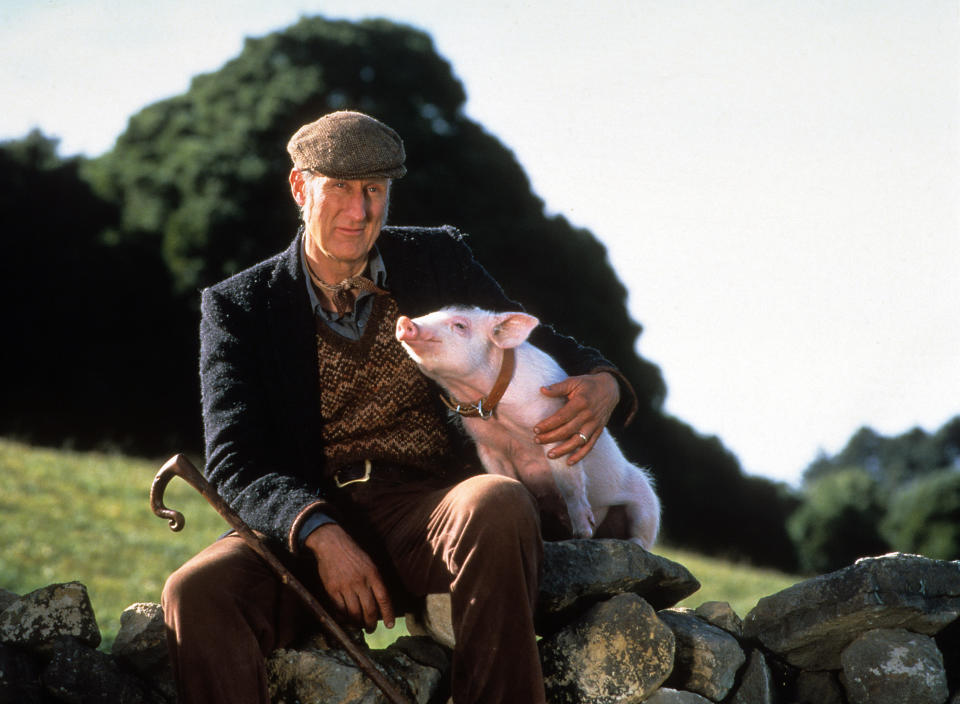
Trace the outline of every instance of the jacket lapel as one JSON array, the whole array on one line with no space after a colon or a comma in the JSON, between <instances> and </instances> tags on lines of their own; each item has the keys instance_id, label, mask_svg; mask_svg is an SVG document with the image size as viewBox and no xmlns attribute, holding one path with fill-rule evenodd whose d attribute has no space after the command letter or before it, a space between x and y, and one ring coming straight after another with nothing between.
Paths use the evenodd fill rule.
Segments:
<instances>
[{"instance_id":1,"label":"jacket lapel","mask_svg":"<svg viewBox=\"0 0 960 704\"><path fill-rule=\"evenodd\" d=\"M297 236L289 248L278 258L270 280L268 297L270 338L266 343L271 347L278 386L277 397L290 400L284 421L293 425L289 428L293 437L299 438L301 457L310 464L317 464L322 456L319 445L320 408L318 370L316 355L315 324L306 290L306 284L300 264L301 236Z\"/></svg>"}]
</instances>

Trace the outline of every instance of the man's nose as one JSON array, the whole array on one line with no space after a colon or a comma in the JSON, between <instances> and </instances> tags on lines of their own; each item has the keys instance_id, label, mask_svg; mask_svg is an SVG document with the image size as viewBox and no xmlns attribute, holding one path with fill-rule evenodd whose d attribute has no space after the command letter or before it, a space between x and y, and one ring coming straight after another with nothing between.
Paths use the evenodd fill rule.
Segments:
<instances>
[{"instance_id":1,"label":"man's nose","mask_svg":"<svg viewBox=\"0 0 960 704\"><path fill-rule=\"evenodd\" d=\"M370 209L370 203L365 193L361 190L352 194L349 198L347 205L347 212L349 216L355 220L366 220Z\"/></svg>"}]
</instances>

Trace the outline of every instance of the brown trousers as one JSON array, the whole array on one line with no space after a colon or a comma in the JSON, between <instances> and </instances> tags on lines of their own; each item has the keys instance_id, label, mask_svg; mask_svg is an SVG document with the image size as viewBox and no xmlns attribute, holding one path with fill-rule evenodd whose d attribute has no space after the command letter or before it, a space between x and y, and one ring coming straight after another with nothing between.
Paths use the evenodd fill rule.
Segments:
<instances>
[{"instance_id":1,"label":"brown trousers","mask_svg":"<svg viewBox=\"0 0 960 704\"><path fill-rule=\"evenodd\" d=\"M344 513L352 518L347 528L374 558L388 582L396 578L411 596L450 591L456 644L452 668L452 691L455 704L545 704L545 697L533 619L543 549L536 505L528 491L515 479L481 474L449 487L435 483L389 483L373 481L351 487L343 498ZM268 565L235 536L222 539L195 556L168 579L162 598L180 704L269 704L264 659L272 650L285 646L317 625L294 593L280 582ZM289 565L319 597L322 593L312 556L307 552Z\"/></svg>"}]
</instances>

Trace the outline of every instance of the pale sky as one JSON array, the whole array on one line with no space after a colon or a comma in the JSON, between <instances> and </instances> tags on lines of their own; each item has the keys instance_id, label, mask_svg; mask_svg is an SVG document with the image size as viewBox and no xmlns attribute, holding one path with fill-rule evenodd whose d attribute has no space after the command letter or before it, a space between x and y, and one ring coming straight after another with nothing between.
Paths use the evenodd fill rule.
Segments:
<instances>
[{"instance_id":1,"label":"pale sky","mask_svg":"<svg viewBox=\"0 0 960 704\"><path fill-rule=\"evenodd\" d=\"M629 311L645 328L638 351L661 367L668 386L667 410L706 434L716 434L739 458L746 472L794 482L820 449L835 453L862 424L891 435L918 425L932 431L960 410L960 0L664 0L416 1L154 0L0 0L0 139L22 137L34 125L62 139L61 153L97 155L110 148L131 114L148 104L187 90L191 76L216 69L240 52L244 36L262 36L307 14L350 19L380 15L427 30L469 94L465 112L513 150L549 209L590 230L607 246L613 266L630 292Z\"/></svg>"}]
</instances>

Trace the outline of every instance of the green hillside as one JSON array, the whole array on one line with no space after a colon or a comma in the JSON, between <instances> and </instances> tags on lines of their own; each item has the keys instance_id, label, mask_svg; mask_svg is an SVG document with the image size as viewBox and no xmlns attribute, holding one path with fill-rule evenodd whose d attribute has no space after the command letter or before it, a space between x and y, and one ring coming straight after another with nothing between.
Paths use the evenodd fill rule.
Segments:
<instances>
[{"instance_id":1,"label":"green hillside","mask_svg":"<svg viewBox=\"0 0 960 704\"><path fill-rule=\"evenodd\" d=\"M173 480L166 491L165 503L185 513L187 527L180 533L171 533L165 521L155 517L149 507L148 494L153 477L166 458L151 460L99 453L85 453L37 448L7 440L0 441L0 588L22 594L55 582L79 581L86 585L104 638L104 648L113 643L122 611L133 602L157 602L166 576L225 530L225 523L197 493L182 481ZM656 552L685 565L702 582L702 589L682 604L693 607L710 600L728 601L742 617L754 606L758 599L793 584L800 578L659 546ZM370 644L376 646L398 634L379 630Z\"/></svg>"}]
</instances>

